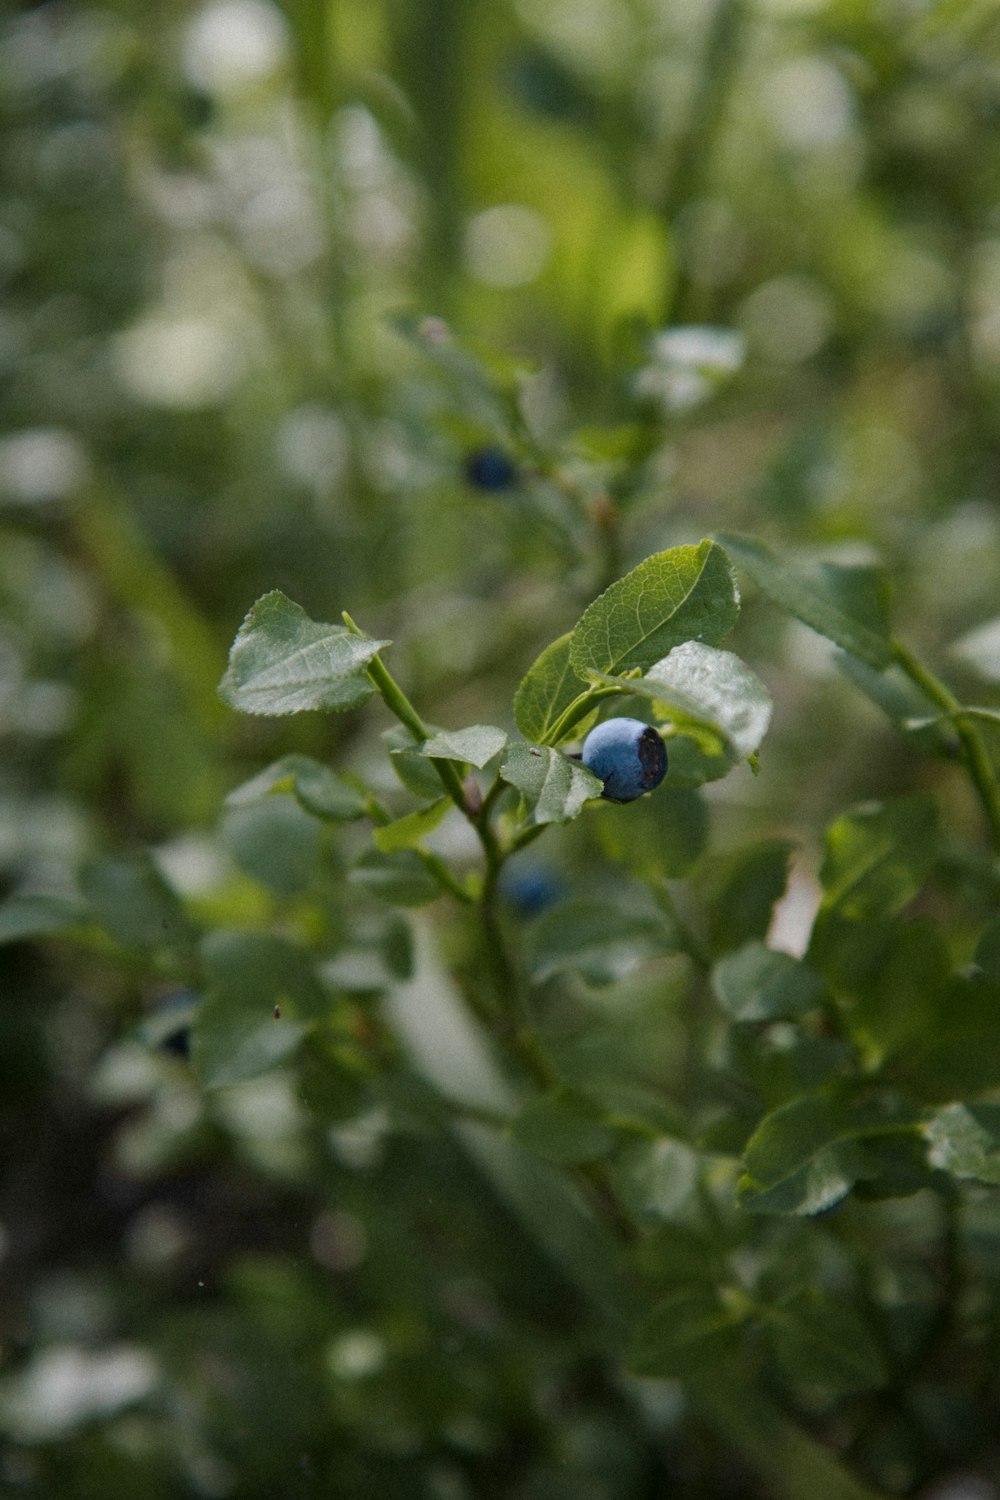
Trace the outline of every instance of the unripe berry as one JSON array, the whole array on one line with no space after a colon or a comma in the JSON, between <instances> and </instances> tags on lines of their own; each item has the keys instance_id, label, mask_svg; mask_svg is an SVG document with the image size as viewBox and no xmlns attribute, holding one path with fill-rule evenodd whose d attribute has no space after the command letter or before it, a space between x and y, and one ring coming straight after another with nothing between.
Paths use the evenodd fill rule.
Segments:
<instances>
[{"instance_id":1,"label":"unripe berry","mask_svg":"<svg viewBox=\"0 0 1000 1500\"><path fill-rule=\"evenodd\" d=\"M600 723L588 734L583 744L581 762L605 783L602 797L619 802L631 801L656 788L664 778L667 768L667 751L663 739L655 728L637 719L618 716Z\"/></svg>"}]
</instances>

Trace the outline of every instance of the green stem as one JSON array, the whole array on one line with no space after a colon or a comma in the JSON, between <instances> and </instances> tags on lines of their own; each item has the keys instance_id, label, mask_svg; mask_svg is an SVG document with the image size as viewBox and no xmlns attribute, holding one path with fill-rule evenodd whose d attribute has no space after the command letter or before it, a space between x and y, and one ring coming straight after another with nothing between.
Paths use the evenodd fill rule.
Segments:
<instances>
[{"instance_id":1,"label":"green stem","mask_svg":"<svg viewBox=\"0 0 1000 1500\"><path fill-rule=\"evenodd\" d=\"M967 768L983 808L994 845L1000 851L1000 787L980 732L964 713L962 706L946 686L900 641L894 637L890 645L895 661L926 697L952 719L962 748Z\"/></svg>"},{"instance_id":2,"label":"green stem","mask_svg":"<svg viewBox=\"0 0 1000 1500\"><path fill-rule=\"evenodd\" d=\"M367 666L367 675L389 709L409 731L418 744L432 738L432 732L385 666L380 656L376 655ZM448 760L431 758L430 762L448 795L463 814L470 816L462 780L454 763ZM358 635L364 634L346 611L341 614L349 631Z\"/></svg>"},{"instance_id":3,"label":"green stem","mask_svg":"<svg viewBox=\"0 0 1000 1500\"><path fill-rule=\"evenodd\" d=\"M603 700L619 695L627 691L626 686L610 685L588 688L570 703L539 743L543 745L552 746L565 739L570 729L584 718Z\"/></svg>"}]
</instances>

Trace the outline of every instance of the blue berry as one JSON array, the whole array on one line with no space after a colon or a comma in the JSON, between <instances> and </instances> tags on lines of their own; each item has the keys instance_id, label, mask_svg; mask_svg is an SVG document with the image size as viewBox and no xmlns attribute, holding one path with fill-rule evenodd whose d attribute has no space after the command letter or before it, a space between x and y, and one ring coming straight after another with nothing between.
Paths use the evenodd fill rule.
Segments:
<instances>
[{"instance_id":1,"label":"blue berry","mask_svg":"<svg viewBox=\"0 0 1000 1500\"><path fill-rule=\"evenodd\" d=\"M500 448L484 447L473 451L467 455L465 462L465 474L468 481L473 487L489 492L498 492L512 487L516 483L517 473L514 463Z\"/></svg>"},{"instance_id":2,"label":"blue berry","mask_svg":"<svg viewBox=\"0 0 1000 1500\"><path fill-rule=\"evenodd\" d=\"M663 739L655 728L637 719L618 716L600 723L587 736L582 747L581 762L604 782L603 798L619 802L631 801L654 789L664 778L667 768L667 752Z\"/></svg>"},{"instance_id":3,"label":"blue berry","mask_svg":"<svg viewBox=\"0 0 1000 1500\"><path fill-rule=\"evenodd\" d=\"M563 885L556 875L545 867L537 866L507 874L503 882L503 893L510 906L522 917L531 917L551 907L563 895Z\"/></svg>"}]
</instances>

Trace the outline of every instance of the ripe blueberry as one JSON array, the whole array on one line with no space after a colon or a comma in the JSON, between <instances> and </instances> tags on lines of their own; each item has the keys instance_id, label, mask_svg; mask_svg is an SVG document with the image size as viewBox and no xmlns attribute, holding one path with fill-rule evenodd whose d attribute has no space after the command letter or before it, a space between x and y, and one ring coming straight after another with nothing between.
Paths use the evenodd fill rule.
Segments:
<instances>
[{"instance_id":1,"label":"ripe blueberry","mask_svg":"<svg viewBox=\"0 0 1000 1500\"><path fill-rule=\"evenodd\" d=\"M656 788L664 778L667 768L667 752L663 739L655 728L637 719L618 716L600 723L588 734L583 744L581 757L583 764L604 782L603 798L619 802L629 802Z\"/></svg>"},{"instance_id":2,"label":"ripe blueberry","mask_svg":"<svg viewBox=\"0 0 1000 1500\"><path fill-rule=\"evenodd\" d=\"M464 466L466 479L473 487L489 492L498 492L512 487L516 481L517 472L513 461L500 448L484 447L472 451L466 457Z\"/></svg>"}]
</instances>

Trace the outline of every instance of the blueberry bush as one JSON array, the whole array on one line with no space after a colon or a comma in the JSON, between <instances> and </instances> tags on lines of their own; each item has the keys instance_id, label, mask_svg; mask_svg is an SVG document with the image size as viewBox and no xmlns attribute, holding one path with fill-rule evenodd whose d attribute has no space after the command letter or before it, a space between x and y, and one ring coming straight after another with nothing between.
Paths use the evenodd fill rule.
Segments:
<instances>
[{"instance_id":1,"label":"blueberry bush","mask_svg":"<svg viewBox=\"0 0 1000 1500\"><path fill-rule=\"evenodd\" d=\"M51 0L19 6L0 28L0 888L0 1491L39 1500L325 1497L485 1500L987 1500L1000 1494L1000 458L999 17L988 0L698 0L185 0L171 7Z\"/></svg>"}]
</instances>

